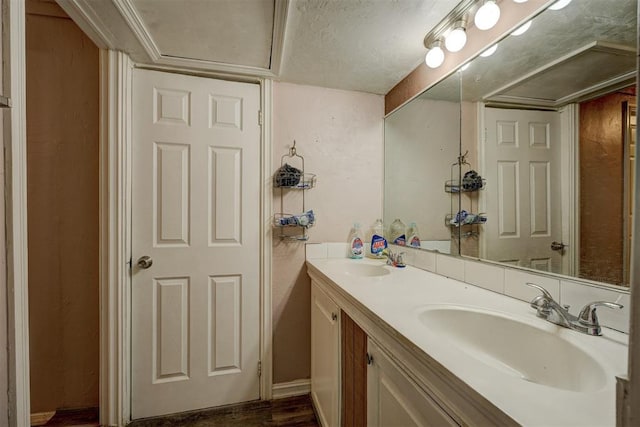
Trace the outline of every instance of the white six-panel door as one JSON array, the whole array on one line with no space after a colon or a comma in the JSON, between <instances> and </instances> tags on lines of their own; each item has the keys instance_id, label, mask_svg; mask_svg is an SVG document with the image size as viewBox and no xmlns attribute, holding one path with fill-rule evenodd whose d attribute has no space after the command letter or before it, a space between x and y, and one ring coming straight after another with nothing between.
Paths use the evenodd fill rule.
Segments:
<instances>
[{"instance_id":1,"label":"white six-panel door","mask_svg":"<svg viewBox=\"0 0 640 427\"><path fill-rule=\"evenodd\" d=\"M487 180L487 188L482 192L488 220L483 227L482 257L493 260L546 271L561 273L562 265L561 252L551 250L551 242L562 239L561 225L560 148L560 113L543 111L485 108L485 137L483 150L484 176Z\"/></svg>"},{"instance_id":2,"label":"white six-panel door","mask_svg":"<svg viewBox=\"0 0 640 427\"><path fill-rule=\"evenodd\" d=\"M143 70L134 70L132 229L132 415L134 419L250 400L259 399L259 204L260 178L259 85ZM153 263L148 269L136 264L141 256L149 256Z\"/></svg>"}]
</instances>

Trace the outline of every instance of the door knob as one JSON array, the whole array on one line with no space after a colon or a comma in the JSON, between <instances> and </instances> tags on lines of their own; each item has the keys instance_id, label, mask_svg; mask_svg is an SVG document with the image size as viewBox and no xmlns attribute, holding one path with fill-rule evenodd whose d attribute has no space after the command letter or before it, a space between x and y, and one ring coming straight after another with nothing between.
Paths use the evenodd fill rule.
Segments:
<instances>
[{"instance_id":1,"label":"door knob","mask_svg":"<svg viewBox=\"0 0 640 427\"><path fill-rule=\"evenodd\" d=\"M153 261L151 257L146 255L141 257L140 257L137 262L138 267L142 269L147 269L151 267L153 263Z\"/></svg>"},{"instance_id":2,"label":"door knob","mask_svg":"<svg viewBox=\"0 0 640 427\"><path fill-rule=\"evenodd\" d=\"M569 246L561 242L553 241L551 244L551 250L556 251L564 251L565 247Z\"/></svg>"}]
</instances>

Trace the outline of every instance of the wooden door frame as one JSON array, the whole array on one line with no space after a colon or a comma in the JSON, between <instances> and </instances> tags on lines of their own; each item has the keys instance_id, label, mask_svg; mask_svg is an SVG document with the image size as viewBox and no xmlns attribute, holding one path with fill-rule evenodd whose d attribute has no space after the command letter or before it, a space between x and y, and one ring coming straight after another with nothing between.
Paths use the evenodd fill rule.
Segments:
<instances>
[{"instance_id":1,"label":"wooden door frame","mask_svg":"<svg viewBox=\"0 0 640 427\"><path fill-rule=\"evenodd\" d=\"M100 425L124 425L130 420L130 328L131 296L130 292L131 224L131 98L133 64L125 53L101 49L100 56L100 181L99 185L100 239L99 269L100 311Z\"/></svg>"},{"instance_id":2,"label":"wooden door frame","mask_svg":"<svg viewBox=\"0 0 640 427\"><path fill-rule=\"evenodd\" d=\"M3 62L3 95L10 98L12 107L3 111L4 123L3 143L5 151L5 160L4 183L6 191L5 199L6 259L6 271L8 330L7 338L9 390L7 395L9 412L9 426L30 426L29 325L28 300L27 206L26 153L26 57L25 34L25 5L23 1L15 0L5 0L3 5L2 24Z\"/></svg>"},{"instance_id":3,"label":"wooden door frame","mask_svg":"<svg viewBox=\"0 0 640 427\"><path fill-rule=\"evenodd\" d=\"M137 67L125 53L108 50L101 50L101 125L100 158L100 294L101 298L100 329L101 344L100 375L100 425L123 425L131 420L131 347L130 343L131 333L131 237L132 219L131 202L132 102L132 84L133 70ZM261 364L260 399L270 399L272 395L272 377L271 238L271 138L272 80L253 78L245 78L240 81L260 84L262 119L260 157L260 208L261 212L260 239L260 357ZM185 70L173 68L163 68L158 71L195 74ZM197 73L198 76L213 78L220 76Z\"/></svg>"},{"instance_id":4,"label":"wooden door frame","mask_svg":"<svg viewBox=\"0 0 640 427\"><path fill-rule=\"evenodd\" d=\"M631 275L631 245L628 238L628 232L631 225L631 220L629 216L629 211L633 212L631 203L635 198L631 196L631 183L630 179L631 173L631 168L629 164L631 156L630 148L631 128L631 117L636 118L637 114L637 106L636 102L622 101L622 136L623 154L622 158L623 166L623 191L622 193L624 198L622 211L624 216L623 226L624 234L622 269L624 276L623 283L628 285L630 283L629 279Z\"/></svg>"},{"instance_id":5,"label":"wooden door frame","mask_svg":"<svg viewBox=\"0 0 640 427\"><path fill-rule=\"evenodd\" d=\"M579 103L572 103L560 109L561 137L561 202L562 210L561 214L562 220L561 234L563 242L568 245L563 260L563 274L576 277L580 267L580 177L579 158L580 154L579 135Z\"/></svg>"}]
</instances>

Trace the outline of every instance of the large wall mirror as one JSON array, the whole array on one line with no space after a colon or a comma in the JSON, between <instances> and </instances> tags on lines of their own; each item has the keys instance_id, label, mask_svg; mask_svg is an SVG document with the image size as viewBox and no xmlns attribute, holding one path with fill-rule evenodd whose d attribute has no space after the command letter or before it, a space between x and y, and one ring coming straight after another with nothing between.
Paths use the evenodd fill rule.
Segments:
<instances>
[{"instance_id":1,"label":"large wall mirror","mask_svg":"<svg viewBox=\"0 0 640 427\"><path fill-rule=\"evenodd\" d=\"M574 0L561 10L547 9L529 22L526 31L513 34L500 41L492 56L475 58L462 73L462 105L472 104L473 108L462 110L462 128L478 129L475 138L475 160L472 165L487 182L478 194L478 210L486 216L487 222L475 227L467 242L461 241L461 254L532 269L541 270L619 286L629 286L631 219L633 214L636 95L635 87L637 26L637 0Z\"/></svg>"},{"instance_id":2,"label":"large wall mirror","mask_svg":"<svg viewBox=\"0 0 640 427\"><path fill-rule=\"evenodd\" d=\"M480 56L391 115L385 120L385 189L384 220L387 225L397 218L418 224L424 248L578 278L613 286L628 287L629 280L631 221L633 214L636 108L635 80L637 51L637 0L574 0L561 10L548 9L533 18L526 31L502 39L491 56ZM466 189L462 179L447 190L445 183L457 177L451 166L461 158L458 178L476 177ZM467 223L462 218L468 214L479 221Z\"/></svg>"},{"instance_id":3,"label":"large wall mirror","mask_svg":"<svg viewBox=\"0 0 640 427\"><path fill-rule=\"evenodd\" d=\"M452 211L458 211L458 199L444 191L445 182L451 179L452 166L459 154L460 128L460 76L456 73L411 101L385 119L385 157L384 220L387 227L398 218L407 228L414 222L419 232L421 248L458 254L457 239L451 237L451 229L445 221Z\"/></svg>"}]
</instances>

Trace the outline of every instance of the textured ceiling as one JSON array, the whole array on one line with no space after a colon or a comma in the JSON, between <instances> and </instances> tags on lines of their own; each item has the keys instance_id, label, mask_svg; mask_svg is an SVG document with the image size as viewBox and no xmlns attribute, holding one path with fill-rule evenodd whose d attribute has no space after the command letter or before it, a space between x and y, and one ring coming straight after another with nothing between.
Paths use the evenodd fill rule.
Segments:
<instances>
[{"instance_id":1,"label":"textured ceiling","mask_svg":"<svg viewBox=\"0 0 640 427\"><path fill-rule=\"evenodd\" d=\"M282 80L320 86L347 89L384 94L416 67L423 59L426 50L423 45L423 39L426 33L442 20L457 5L458 0L293 0L290 5L283 62L280 76Z\"/></svg>"},{"instance_id":2,"label":"textured ceiling","mask_svg":"<svg viewBox=\"0 0 640 427\"><path fill-rule=\"evenodd\" d=\"M179 1L133 0L131 1L162 55L227 63L247 66L269 68L270 64L273 28L274 4L273 0L183 0Z\"/></svg>"},{"instance_id":3,"label":"textured ceiling","mask_svg":"<svg viewBox=\"0 0 640 427\"><path fill-rule=\"evenodd\" d=\"M56 0L63 8L100 47L126 51L136 63L257 76L310 85L385 94L421 62L426 52L423 42L424 36L456 7L459 0Z\"/></svg>"}]
</instances>

